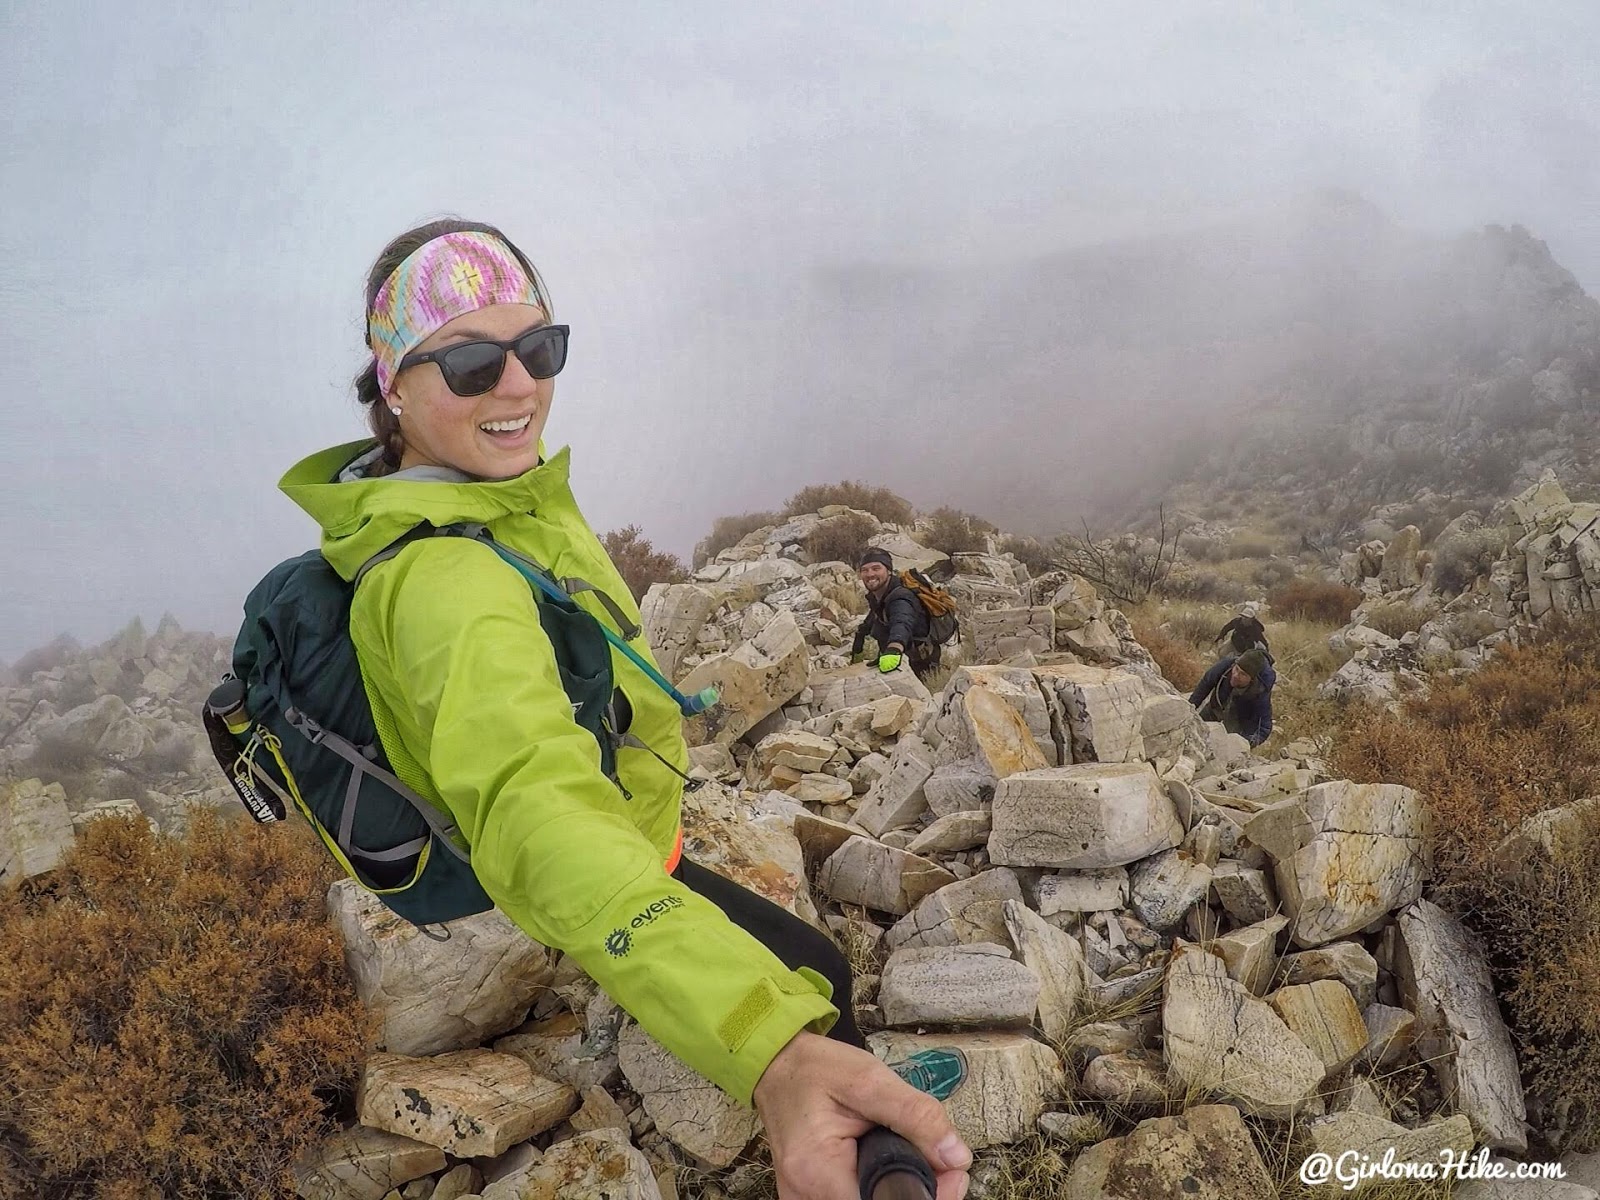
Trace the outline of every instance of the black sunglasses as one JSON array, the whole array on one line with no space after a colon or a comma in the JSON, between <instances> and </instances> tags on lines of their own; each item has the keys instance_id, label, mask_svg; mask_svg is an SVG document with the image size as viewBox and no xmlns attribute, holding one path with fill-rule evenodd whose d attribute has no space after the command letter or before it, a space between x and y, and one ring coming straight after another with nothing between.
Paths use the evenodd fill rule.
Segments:
<instances>
[{"instance_id":1,"label":"black sunglasses","mask_svg":"<svg viewBox=\"0 0 1600 1200\"><path fill-rule=\"evenodd\" d=\"M480 340L459 343L429 352L408 354L400 362L396 371L427 362L435 362L451 392L463 397L480 395L494 388L503 374L507 353L514 353L532 378L541 380L551 378L562 370L567 356L569 325L544 325L528 331L508 341Z\"/></svg>"}]
</instances>

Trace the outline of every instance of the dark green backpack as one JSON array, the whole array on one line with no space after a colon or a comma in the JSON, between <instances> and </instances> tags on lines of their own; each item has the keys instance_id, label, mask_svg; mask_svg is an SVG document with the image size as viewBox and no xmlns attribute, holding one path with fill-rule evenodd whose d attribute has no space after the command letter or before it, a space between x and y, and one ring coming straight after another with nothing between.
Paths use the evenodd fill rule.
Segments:
<instances>
[{"instance_id":1,"label":"dark green backpack","mask_svg":"<svg viewBox=\"0 0 1600 1200\"><path fill-rule=\"evenodd\" d=\"M429 803L395 776L380 743L348 624L354 591L315 550L277 565L249 592L230 670L202 712L214 754L246 807L257 821L283 821L290 806L300 811L344 869L395 913L420 927L484 911L494 906L472 871L467 844L448 813ZM471 536L543 575L552 587L533 587L541 623L552 644L574 719L599 742L602 770L618 785L615 750L622 744L643 745L626 733L631 716L625 696L614 690L611 656L601 622L570 599L574 590L595 590L577 580L557 580L537 563L497 545L481 525L435 527L424 523L366 563L355 579L414 540L434 536ZM629 641L640 632L608 598L595 591Z\"/></svg>"}]
</instances>

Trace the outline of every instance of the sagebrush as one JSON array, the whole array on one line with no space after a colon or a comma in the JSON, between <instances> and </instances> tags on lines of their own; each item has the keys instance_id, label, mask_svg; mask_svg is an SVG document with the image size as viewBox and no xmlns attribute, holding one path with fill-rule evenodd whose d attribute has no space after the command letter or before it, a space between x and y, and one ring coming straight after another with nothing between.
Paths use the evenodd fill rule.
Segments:
<instances>
[{"instance_id":1,"label":"sagebrush","mask_svg":"<svg viewBox=\"0 0 1600 1200\"><path fill-rule=\"evenodd\" d=\"M873 520L859 512L850 512L826 519L819 524L805 540L804 548L813 563L842 562L854 567L868 547L869 539L879 532L879 528Z\"/></svg>"},{"instance_id":2,"label":"sagebrush","mask_svg":"<svg viewBox=\"0 0 1600 1200\"><path fill-rule=\"evenodd\" d=\"M1342 626L1365 597L1357 590L1340 583L1302 578L1293 581L1269 594L1268 600L1272 613L1279 618L1313 621Z\"/></svg>"},{"instance_id":3,"label":"sagebrush","mask_svg":"<svg viewBox=\"0 0 1600 1200\"><path fill-rule=\"evenodd\" d=\"M718 517L707 536L697 544L692 554L693 561L696 568L703 566L714 558L717 554L738 544L743 538L760 529L781 523L782 519L779 514L762 511Z\"/></svg>"},{"instance_id":4,"label":"sagebrush","mask_svg":"<svg viewBox=\"0 0 1600 1200\"><path fill-rule=\"evenodd\" d=\"M1600 822L1569 837L1554 858L1531 870L1502 851L1504 837L1532 815L1600 792L1600 622L1554 621L1530 644L1504 650L1479 671L1456 679L1438 675L1428 695L1410 699L1399 713L1348 709L1333 744L1332 773L1360 781L1401 783L1419 790L1432 814L1438 898L1467 917L1485 940L1517 1046L1531 1102L1565 1126L1570 1143L1580 1149L1600 1146Z\"/></svg>"},{"instance_id":5,"label":"sagebrush","mask_svg":"<svg viewBox=\"0 0 1600 1200\"><path fill-rule=\"evenodd\" d=\"M184 838L153 833L144 819L107 816L90 822L56 872L0 894L0 941L7 949L7 968L0 972L0 1198L19 1200L221 1200L225 1197L291 1197L284 1170L299 1148L335 1129L334 1114L347 1111L373 1029L354 993L323 897L335 873L331 860L302 826L265 827L202 810L193 815Z\"/></svg>"},{"instance_id":6,"label":"sagebrush","mask_svg":"<svg viewBox=\"0 0 1600 1200\"><path fill-rule=\"evenodd\" d=\"M885 487L872 486L858 481L842 481L835 484L818 484L805 487L789 498L784 507L783 516L788 517L817 512L827 505L842 505L869 513L880 521L891 524L910 525L915 519L915 510L907 500Z\"/></svg>"}]
</instances>

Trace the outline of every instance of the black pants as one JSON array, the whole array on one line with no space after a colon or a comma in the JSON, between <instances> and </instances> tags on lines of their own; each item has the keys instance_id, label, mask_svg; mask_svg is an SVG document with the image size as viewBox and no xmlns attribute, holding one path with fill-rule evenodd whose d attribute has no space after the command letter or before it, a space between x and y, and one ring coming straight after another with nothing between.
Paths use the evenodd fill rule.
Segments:
<instances>
[{"instance_id":1,"label":"black pants","mask_svg":"<svg viewBox=\"0 0 1600 1200\"><path fill-rule=\"evenodd\" d=\"M768 900L683 857L674 875L680 882L721 909L733 923L756 938L790 968L809 967L828 979L833 988L832 1002L841 1014L827 1036L863 1049L867 1045L854 1020L850 969L845 957L825 934Z\"/></svg>"}]
</instances>

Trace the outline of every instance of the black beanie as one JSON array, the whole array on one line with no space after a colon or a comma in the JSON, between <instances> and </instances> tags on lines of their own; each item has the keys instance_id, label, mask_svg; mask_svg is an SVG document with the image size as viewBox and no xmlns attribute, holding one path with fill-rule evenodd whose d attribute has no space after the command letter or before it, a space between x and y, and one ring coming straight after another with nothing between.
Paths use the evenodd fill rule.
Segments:
<instances>
[{"instance_id":1,"label":"black beanie","mask_svg":"<svg viewBox=\"0 0 1600 1200\"><path fill-rule=\"evenodd\" d=\"M862 554L857 564L858 569L870 563L879 563L893 571L893 559L888 551L873 547Z\"/></svg>"},{"instance_id":2,"label":"black beanie","mask_svg":"<svg viewBox=\"0 0 1600 1200\"><path fill-rule=\"evenodd\" d=\"M1236 666L1250 676L1254 680L1259 678L1267 664L1267 657L1260 649L1251 649L1238 657L1235 662Z\"/></svg>"}]
</instances>

